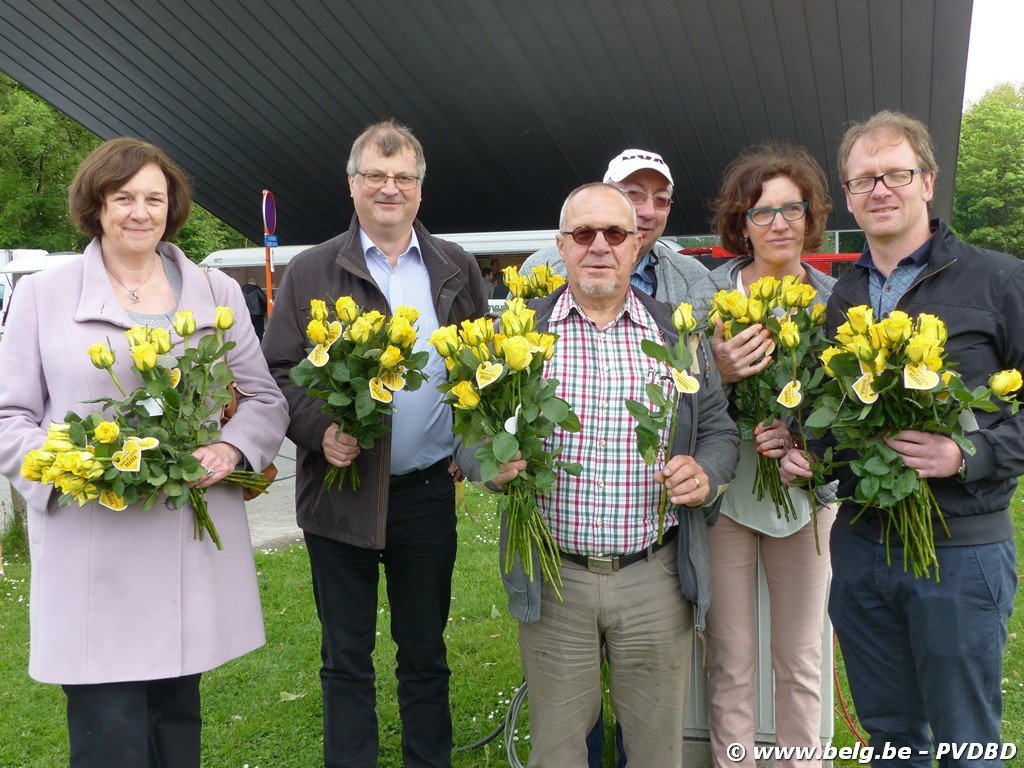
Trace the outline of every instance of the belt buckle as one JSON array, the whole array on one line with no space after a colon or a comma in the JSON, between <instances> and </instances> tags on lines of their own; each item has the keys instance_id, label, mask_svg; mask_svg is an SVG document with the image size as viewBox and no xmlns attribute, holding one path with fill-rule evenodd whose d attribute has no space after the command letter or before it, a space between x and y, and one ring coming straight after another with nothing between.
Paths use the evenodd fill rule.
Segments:
<instances>
[{"instance_id":1,"label":"belt buckle","mask_svg":"<svg viewBox=\"0 0 1024 768\"><path fill-rule=\"evenodd\" d=\"M614 555L606 554L605 555L591 556L587 557L587 567L589 572L599 574L609 574L619 571L618 557Z\"/></svg>"}]
</instances>

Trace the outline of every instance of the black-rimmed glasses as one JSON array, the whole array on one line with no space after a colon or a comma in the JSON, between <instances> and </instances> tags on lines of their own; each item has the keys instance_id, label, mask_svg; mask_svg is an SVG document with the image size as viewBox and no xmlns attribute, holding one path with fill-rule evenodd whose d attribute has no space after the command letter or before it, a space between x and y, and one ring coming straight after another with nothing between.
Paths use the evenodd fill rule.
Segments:
<instances>
[{"instance_id":1,"label":"black-rimmed glasses","mask_svg":"<svg viewBox=\"0 0 1024 768\"><path fill-rule=\"evenodd\" d=\"M582 246L590 246L595 240L598 232L602 233L606 242L610 246L617 246L623 243L627 236L635 234L635 232L626 230L619 226L613 226L602 228L597 228L584 226L580 226L571 231L564 231L560 234L571 236L574 242Z\"/></svg>"},{"instance_id":2,"label":"black-rimmed glasses","mask_svg":"<svg viewBox=\"0 0 1024 768\"><path fill-rule=\"evenodd\" d=\"M392 179L396 187L400 190L407 191L415 188L420 181L420 177L411 175L401 174L393 175L389 174L356 172L356 175L361 177L363 185L371 189L382 189L387 183L388 179Z\"/></svg>"},{"instance_id":3,"label":"black-rimmed glasses","mask_svg":"<svg viewBox=\"0 0 1024 768\"><path fill-rule=\"evenodd\" d=\"M876 176L867 176L854 178L843 182L843 186L852 194L864 194L872 192L880 180L885 187L891 189L910 185L916 175L922 172L922 168L913 168L892 171Z\"/></svg>"},{"instance_id":4,"label":"black-rimmed glasses","mask_svg":"<svg viewBox=\"0 0 1024 768\"><path fill-rule=\"evenodd\" d=\"M809 202L801 200L787 203L779 207L764 207L754 208L746 211L746 215L752 223L758 226L769 226L774 222L776 215L782 215L783 219L791 222L799 220L805 216Z\"/></svg>"}]
</instances>

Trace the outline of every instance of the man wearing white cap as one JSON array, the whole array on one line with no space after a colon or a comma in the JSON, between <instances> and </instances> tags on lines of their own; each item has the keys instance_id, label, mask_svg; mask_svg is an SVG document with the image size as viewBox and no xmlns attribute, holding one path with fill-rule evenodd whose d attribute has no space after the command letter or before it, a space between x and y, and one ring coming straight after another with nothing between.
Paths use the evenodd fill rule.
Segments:
<instances>
[{"instance_id":1,"label":"man wearing white cap","mask_svg":"<svg viewBox=\"0 0 1024 768\"><path fill-rule=\"evenodd\" d=\"M639 255L631 276L631 283L639 290L673 306L683 301L691 303L698 314L709 305L715 289L708 279L708 270L692 257L682 255L658 241L664 232L672 201L673 182L670 168L659 154L645 149L626 149L611 159L603 179L624 191L633 203L637 216L637 229L642 238ZM534 252L520 267L520 273L527 273L535 266L546 264L554 271L565 276L565 267L555 246Z\"/></svg>"}]
</instances>

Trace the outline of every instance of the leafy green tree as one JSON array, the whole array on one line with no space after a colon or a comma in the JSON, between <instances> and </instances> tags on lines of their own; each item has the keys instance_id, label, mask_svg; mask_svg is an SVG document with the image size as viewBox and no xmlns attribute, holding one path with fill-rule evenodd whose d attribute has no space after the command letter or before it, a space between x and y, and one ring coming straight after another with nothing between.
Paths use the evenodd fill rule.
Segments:
<instances>
[{"instance_id":1,"label":"leafy green tree","mask_svg":"<svg viewBox=\"0 0 1024 768\"><path fill-rule=\"evenodd\" d=\"M961 130L953 210L953 228L967 241L977 246L1013 254L1019 258L1024 257L1024 87L1004 83L991 89L964 113Z\"/></svg>"},{"instance_id":2,"label":"leafy green tree","mask_svg":"<svg viewBox=\"0 0 1024 768\"><path fill-rule=\"evenodd\" d=\"M41 248L49 251L82 250L90 240L72 224L67 211L67 190L81 161L100 144L101 140L7 76L0 73L0 248ZM193 203L189 220L173 240L197 263L216 249L252 245L246 238L201 207Z\"/></svg>"}]
</instances>

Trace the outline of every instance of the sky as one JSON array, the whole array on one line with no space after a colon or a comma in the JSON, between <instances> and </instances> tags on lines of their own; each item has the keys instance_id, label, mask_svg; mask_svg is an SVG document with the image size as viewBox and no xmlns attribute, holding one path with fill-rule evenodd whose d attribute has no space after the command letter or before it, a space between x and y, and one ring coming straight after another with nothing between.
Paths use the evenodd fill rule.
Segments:
<instances>
[{"instance_id":1,"label":"sky","mask_svg":"<svg viewBox=\"0 0 1024 768\"><path fill-rule=\"evenodd\" d=\"M1024 84L1024 57L1022 35L1024 31L1024 2L1020 0L974 0L965 85L964 104L976 102L992 87L1005 81L1017 85Z\"/></svg>"}]
</instances>

